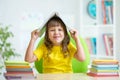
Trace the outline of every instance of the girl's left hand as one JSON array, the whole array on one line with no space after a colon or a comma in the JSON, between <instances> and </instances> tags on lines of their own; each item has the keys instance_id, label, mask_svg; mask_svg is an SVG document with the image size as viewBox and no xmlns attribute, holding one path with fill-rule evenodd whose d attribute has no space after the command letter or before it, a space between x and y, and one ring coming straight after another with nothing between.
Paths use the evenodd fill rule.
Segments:
<instances>
[{"instance_id":1,"label":"girl's left hand","mask_svg":"<svg viewBox=\"0 0 120 80\"><path fill-rule=\"evenodd\" d=\"M78 39L78 32L74 29L72 29L68 32L70 32L71 36L74 40Z\"/></svg>"}]
</instances>

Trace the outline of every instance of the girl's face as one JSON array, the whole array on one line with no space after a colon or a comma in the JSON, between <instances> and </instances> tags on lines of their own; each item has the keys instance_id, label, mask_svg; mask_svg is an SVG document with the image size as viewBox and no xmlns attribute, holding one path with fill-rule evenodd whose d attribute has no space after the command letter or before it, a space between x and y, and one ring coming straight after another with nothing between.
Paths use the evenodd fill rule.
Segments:
<instances>
[{"instance_id":1,"label":"girl's face","mask_svg":"<svg viewBox=\"0 0 120 80\"><path fill-rule=\"evenodd\" d=\"M49 27L48 32L49 37L50 41L54 44L52 45L61 45L62 42L64 38L64 31L62 27L60 26L62 25L56 25L58 26Z\"/></svg>"}]
</instances>

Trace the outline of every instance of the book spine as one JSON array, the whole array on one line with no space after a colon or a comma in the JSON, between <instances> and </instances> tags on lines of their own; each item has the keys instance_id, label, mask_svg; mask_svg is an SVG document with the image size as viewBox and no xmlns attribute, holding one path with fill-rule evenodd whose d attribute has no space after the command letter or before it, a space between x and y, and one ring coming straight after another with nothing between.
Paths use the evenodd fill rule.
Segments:
<instances>
[{"instance_id":1,"label":"book spine","mask_svg":"<svg viewBox=\"0 0 120 80\"><path fill-rule=\"evenodd\" d=\"M102 8L103 20L103 24L107 24L106 15L106 10L104 0L102 0Z\"/></svg>"},{"instance_id":2,"label":"book spine","mask_svg":"<svg viewBox=\"0 0 120 80\"><path fill-rule=\"evenodd\" d=\"M32 68L8 68L10 69L6 68L7 71L32 71Z\"/></svg>"},{"instance_id":3,"label":"book spine","mask_svg":"<svg viewBox=\"0 0 120 80\"><path fill-rule=\"evenodd\" d=\"M30 66L6 66L6 68L30 68Z\"/></svg>"}]
</instances>

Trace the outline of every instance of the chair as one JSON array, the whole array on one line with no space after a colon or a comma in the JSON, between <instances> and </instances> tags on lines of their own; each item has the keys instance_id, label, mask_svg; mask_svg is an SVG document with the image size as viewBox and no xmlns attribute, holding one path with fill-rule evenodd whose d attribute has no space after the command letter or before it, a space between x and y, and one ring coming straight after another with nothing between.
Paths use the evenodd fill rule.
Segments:
<instances>
[{"instance_id":1,"label":"chair","mask_svg":"<svg viewBox=\"0 0 120 80\"><path fill-rule=\"evenodd\" d=\"M72 60L72 68L74 73L86 73L88 70L88 66L90 62L90 54L86 43L84 39L80 37L80 40L83 46L85 52L86 60L82 62L80 62L74 58ZM42 68L43 70L42 63L42 59L39 61L35 61L34 65L35 65L36 70L40 73L42 73ZM73 39L71 37L70 41L75 45L75 43ZM42 38L39 43L38 46L41 45L42 41L43 43L43 38Z\"/></svg>"}]
</instances>

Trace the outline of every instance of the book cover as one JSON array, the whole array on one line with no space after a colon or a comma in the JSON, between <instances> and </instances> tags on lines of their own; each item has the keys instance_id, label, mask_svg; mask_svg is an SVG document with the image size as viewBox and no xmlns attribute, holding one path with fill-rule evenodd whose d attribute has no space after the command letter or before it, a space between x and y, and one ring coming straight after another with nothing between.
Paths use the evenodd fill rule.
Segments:
<instances>
[{"instance_id":1,"label":"book cover","mask_svg":"<svg viewBox=\"0 0 120 80\"><path fill-rule=\"evenodd\" d=\"M62 17L58 12L54 12L50 14L49 17L47 17L42 25L38 28L38 32L40 32L39 37L41 37L44 33L46 29L46 25L49 20L53 17L55 17L55 16L60 18L63 22L65 25L66 25L62 18ZM72 27L68 26L70 27L67 26L68 31L72 29L74 28Z\"/></svg>"},{"instance_id":2,"label":"book cover","mask_svg":"<svg viewBox=\"0 0 120 80\"><path fill-rule=\"evenodd\" d=\"M39 37L41 37L44 33L46 29L46 25L47 23L51 18L56 16L57 17L58 17L64 22L61 17L59 13L57 12L53 12L52 15L51 13L49 17L45 19L44 23L38 28L38 32L40 32ZM67 27L67 29L71 29L71 27Z\"/></svg>"},{"instance_id":3,"label":"book cover","mask_svg":"<svg viewBox=\"0 0 120 80\"><path fill-rule=\"evenodd\" d=\"M55 17L53 16L58 16L58 13L56 12L52 12L54 13L50 14L50 16L46 18L43 24L38 28L38 32L40 32L39 37L41 37L44 33L46 29L46 25L50 18Z\"/></svg>"}]
</instances>

